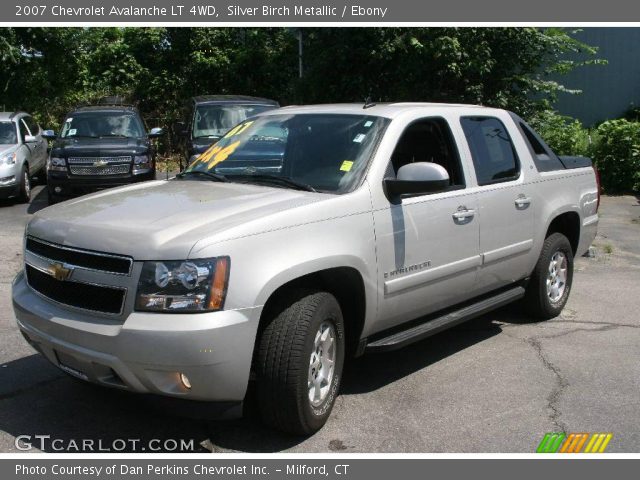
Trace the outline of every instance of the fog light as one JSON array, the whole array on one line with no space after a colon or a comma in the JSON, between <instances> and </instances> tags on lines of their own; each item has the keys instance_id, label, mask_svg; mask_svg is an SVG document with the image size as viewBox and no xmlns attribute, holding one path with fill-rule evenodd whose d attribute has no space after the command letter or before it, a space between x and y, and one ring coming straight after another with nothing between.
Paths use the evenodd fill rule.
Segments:
<instances>
[{"instance_id":1,"label":"fog light","mask_svg":"<svg viewBox=\"0 0 640 480\"><path fill-rule=\"evenodd\" d=\"M191 383L189 379L184 373L180 373L180 378L182 383L185 388L190 389L191 389Z\"/></svg>"},{"instance_id":2,"label":"fog light","mask_svg":"<svg viewBox=\"0 0 640 480\"><path fill-rule=\"evenodd\" d=\"M62 191L61 187L57 186L54 189L55 193L61 193Z\"/></svg>"}]
</instances>

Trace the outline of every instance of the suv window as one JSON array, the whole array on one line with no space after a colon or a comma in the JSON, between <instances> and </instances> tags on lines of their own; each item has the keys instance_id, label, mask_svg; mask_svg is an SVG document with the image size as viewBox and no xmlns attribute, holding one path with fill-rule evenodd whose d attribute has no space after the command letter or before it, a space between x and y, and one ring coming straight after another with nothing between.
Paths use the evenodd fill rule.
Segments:
<instances>
[{"instance_id":1,"label":"suv window","mask_svg":"<svg viewBox=\"0 0 640 480\"><path fill-rule=\"evenodd\" d=\"M18 127L21 141L24 142L27 135L29 135L29 132L27 127L22 118L18 122Z\"/></svg>"},{"instance_id":2,"label":"suv window","mask_svg":"<svg viewBox=\"0 0 640 480\"><path fill-rule=\"evenodd\" d=\"M399 168L407 164L417 162L430 162L438 164L446 169L450 178L450 187L465 187L464 177L458 152L449 126L444 118L430 118L417 121L407 127L403 133L392 155L389 174L397 175Z\"/></svg>"},{"instance_id":3,"label":"suv window","mask_svg":"<svg viewBox=\"0 0 640 480\"><path fill-rule=\"evenodd\" d=\"M492 117L462 117L461 122L471 153L477 180L479 185L487 185L516 179L519 175L519 162L513 144L505 126L499 119Z\"/></svg>"},{"instance_id":4,"label":"suv window","mask_svg":"<svg viewBox=\"0 0 640 480\"><path fill-rule=\"evenodd\" d=\"M61 137L86 137L95 138L108 137L141 138L145 136L145 131L142 123L138 115L134 112L108 111L86 111L70 113L66 120L62 128Z\"/></svg>"},{"instance_id":5,"label":"suv window","mask_svg":"<svg viewBox=\"0 0 640 480\"><path fill-rule=\"evenodd\" d=\"M31 135L36 136L40 132L40 128L37 123L33 118L34 117L27 116L26 117L22 117L25 123L31 134Z\"/></svg>"},{"instance_id":6,"label":"suv window","mask_svg":"<svg viewBox=\"0 0 640 480\"><path fill-rule=\"evenodd\" d=\"M0 122L0 145L12 145L17 143L16 128L15 124L12 122L6 122L2 121L4 122Z\"/></svg>"},{"instance_id":7,"label":"suv window","mask_svg":"<svg viewBox=\"0 0 640 480\"><path fill-rule=\"evenodd\" d=\"M219 138L236 125L250 117L262 112L276 108L270 105L209 105L205 104L196 106L193 122L192 134L193 138Z\"/></svg>"}]
</instances>

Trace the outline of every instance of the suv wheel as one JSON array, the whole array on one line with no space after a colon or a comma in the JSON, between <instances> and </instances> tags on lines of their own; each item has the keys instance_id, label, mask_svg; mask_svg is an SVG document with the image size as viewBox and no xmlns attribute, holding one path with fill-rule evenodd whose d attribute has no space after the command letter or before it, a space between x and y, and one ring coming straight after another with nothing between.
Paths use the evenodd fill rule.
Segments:
<instances>
[{"instance_id":1,"label":"suv wheel","mask_svg":"<svg viewBox=\"0 0 640 480\"><path fill-rule=\"evenodd\" d=\"M287 299L263 331L259 341L256 363L256 371L258 404L262 418L268 425L293 434L306 435L314 433L324 425L332 410L340 385L345 349L343 319L340 307L334 296L326 292L299 291Z\"/></svg>"},{"instance_id":2,"label":"suv wheel","mask_svg":"<svg viewBox=\"0 0 640 480\"><path fill-rule=\"evenodd\" d=\"M23 203L28 203L31 198L31 183L28 168L24 165L21 172L21 176L18 199Z\"/></svg>"},{"instance_id":3,"label":"suv wheel","mask_svg":"<svg viewBox=\"0 0 640 480\"><path fill-rule=\"evenodd\" d=\"M541 319L550 319L558 316L564 307L568 299L572 284L573 272L573 251L568 239L560 233L552 233L545 241L538 261L528 284L525 299L525 305L529 314Z\"/></svg>"}]
</instances>

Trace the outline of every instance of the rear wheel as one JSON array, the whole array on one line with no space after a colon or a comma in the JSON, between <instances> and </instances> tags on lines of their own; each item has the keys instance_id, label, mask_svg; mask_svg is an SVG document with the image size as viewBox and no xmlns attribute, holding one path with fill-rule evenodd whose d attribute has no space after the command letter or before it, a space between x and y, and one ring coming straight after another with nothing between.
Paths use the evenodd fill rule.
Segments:
<instances>
[{"instance_id":1,"label":"rear wheel","mask_svg":"<svg viewBox=\"0 0 640 480\"><path fill-rule=\"evenodd\" d=\"M268 425L293 434L308 435L320 429L328 419L336 399L341 379L345 348L343 320L341 309L334 296L326 292L307 292L295 293L282 303L281 307L262 333L257 353L256 370L258 404L262 418Z\"/></svg>"},{"instance_id":2,"label":"rear wheel","mask_svg":"<svg viewBox=\"0 0 640 480\"><path fill-rule=\"evenodd\" d=\"M568 239L560 233L554 233L546 238L538 261L528 284L525 299L525 305L529 314L540 319L550 319L559 315L567 302L572 285L573 271L573 251Z\"/></svg>"},{"instance_id":3,"label":"rear wheel","mask_svg":"<svg viewBox=\"0 0 640 480\"><path fill-rule=\"evenodd\" d=\"M28 203L31 198L31 183L27 166L23 166L21 173L19 192L18 198L20 202L24 203Z\"/></svg>"}]
</instances>

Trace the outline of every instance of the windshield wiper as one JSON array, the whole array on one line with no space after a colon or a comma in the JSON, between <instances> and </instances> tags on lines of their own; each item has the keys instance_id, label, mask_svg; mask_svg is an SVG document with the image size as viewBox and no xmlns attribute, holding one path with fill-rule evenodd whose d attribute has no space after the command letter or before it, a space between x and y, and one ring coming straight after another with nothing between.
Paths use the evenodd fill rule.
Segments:
<instances>
[{"instance_id":1,"label":"windshield wiper","mask_svg":"<svg viewBox=\"0 0 640 480\"><path fill-rule=\"evenodd\" d=\"M287 186L299 190L314 192L318 191L310 185L292 179L288 177L284 177L272 175L258 174L250 174L248 175L234 175L234 178L240 178L245 179L249 182L254 181L261 183L270 183Z\"/></svg>"},{"instance_id":2,"label":"windshield wiper","mask_svg":"<svg viewBox=\"0 0 640 480\"><path fill-rule=\"evenodd\" d=\"M75 134L73 135L67 135L64 137L62 138L71 138L69 139L78 138L99 138L98 136L94 135L79 135Z\"/></svg>"},{"instance_id":3,"label":"windshield wiper","mask_svg":"<svg viewBox=\"0 0 640 480\"><path fill-rule=\"evenodd\" d=\"M210 179L214 181L225 182L230 181L224 175L213 173L206 171L199 171L195 170L193 171L187 171L177 174L176 177L181 179L189 175L200 176Z\"/></svg>"},{"instance_id":4,"label":"windshield wiper","mask_svg":"<svg viewBox=\"0 0 640 480\"><path fill-rule=\"evenodd\" d=\"M119 134L105 134L98 137L102 138L106 138L110 137L115 138L138 138L140 137L135 137Z\"/></svg>"}]
</instances>

